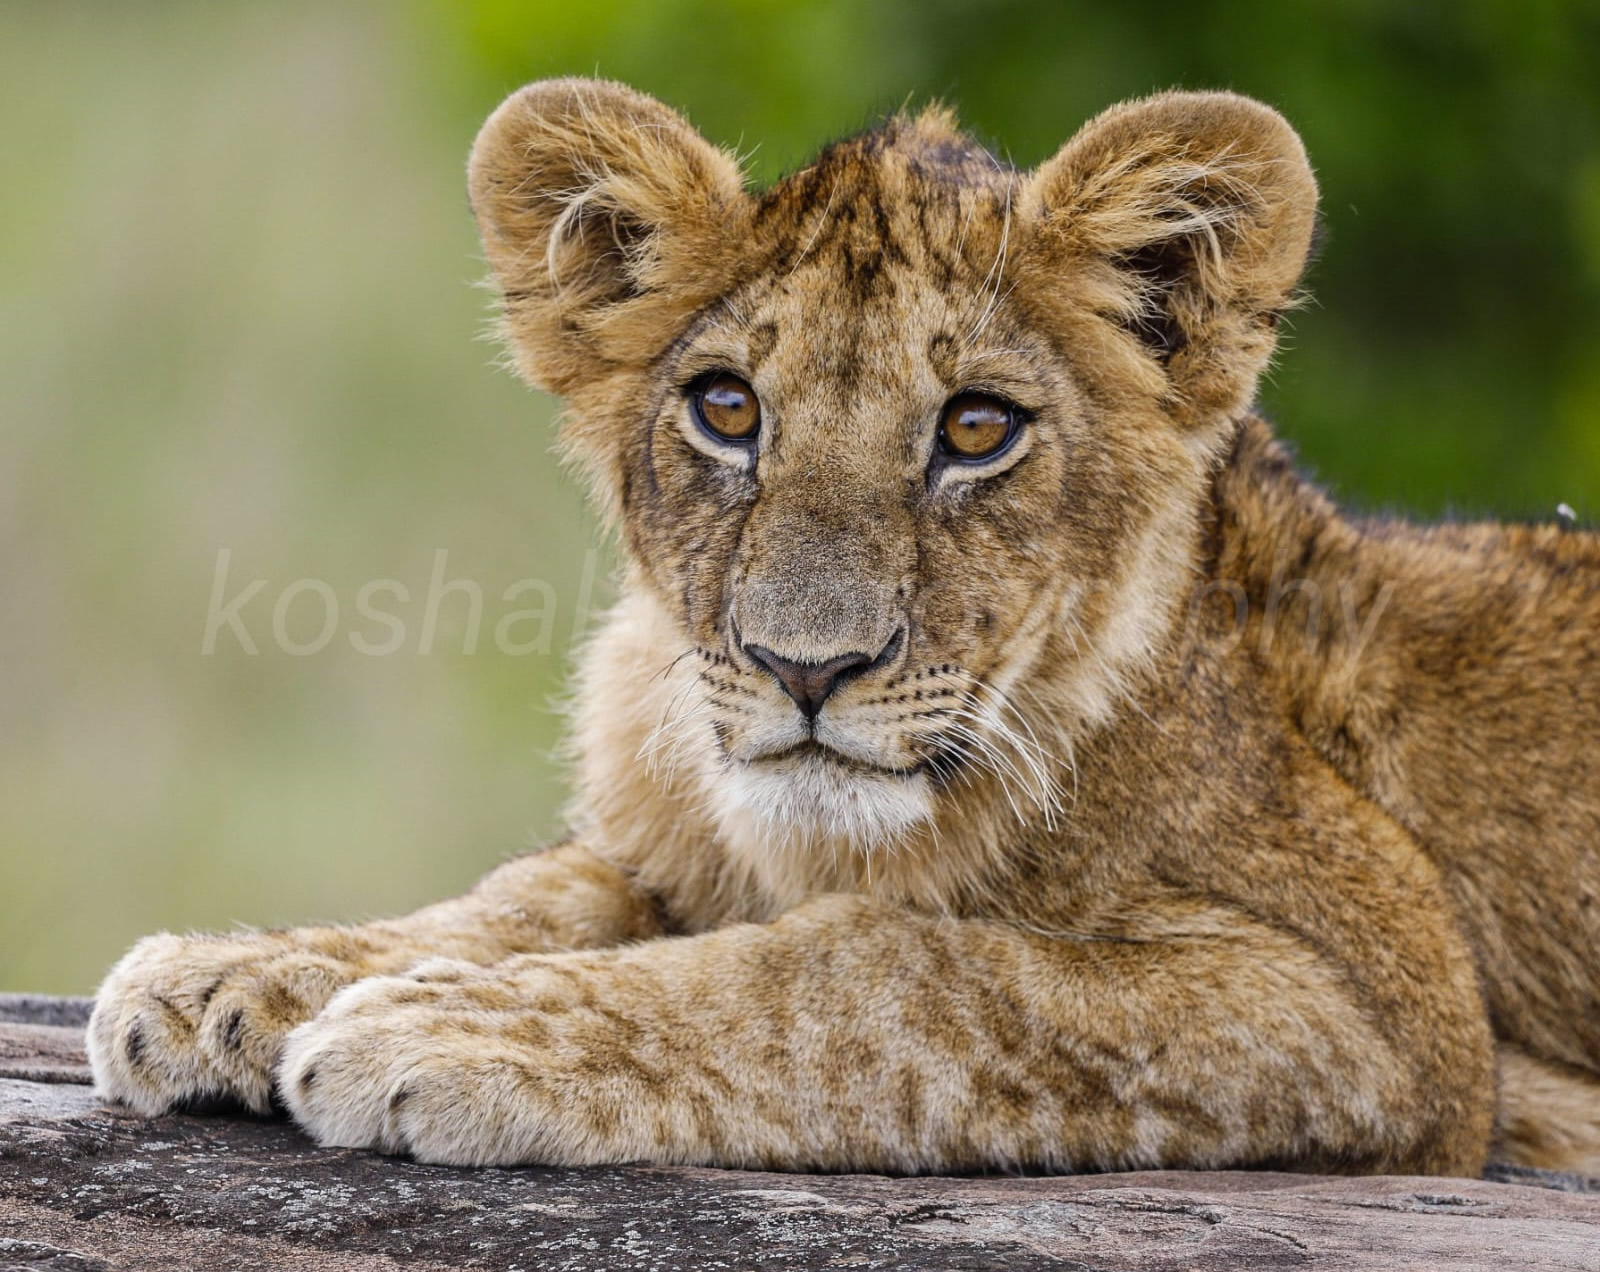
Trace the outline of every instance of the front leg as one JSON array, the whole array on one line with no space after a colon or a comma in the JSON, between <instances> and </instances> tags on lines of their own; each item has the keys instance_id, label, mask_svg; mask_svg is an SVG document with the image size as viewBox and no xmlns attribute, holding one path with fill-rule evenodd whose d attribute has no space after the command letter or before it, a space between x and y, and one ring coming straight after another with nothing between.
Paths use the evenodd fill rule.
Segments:
<instances>
[{"instance_id":1,"label":"front leg","mask_svg":"<svg viewBox=\"0 0 1600 1272\"><path fill-rule=\"evenodd\" d=\"M485 964L530 951L599 947L659 935L658 911L623 872L574 843L508 863L487 876L470 893L399 919L348 927L323 927L205 936L158 935L143 939L113 968L100 988L88 1032L88 1049L99 1092L147 1114L216 1101L239 1103L263 1113L272 1105L272 1073L288 1031L316 1015L336 992L361 978L402 971L424 959L443 956Z\"/></svg>"},{"instance_id":2,"label":"front leg","mask_svg":"<svg viewBox=\"0 0 1600 1272\"><path fill-rule=\"evenodd\" d=\"M824 897L768 925L738 925L695 937L600 953L522 958L488 970L446 962L351 987L289 1038L280 1083L293 1116L321 1143L407 1152L426 1162L588 1164L633 1160L790 1169L943 1171L1028 1165L1055 1168L1219 1167L1273 1162L1347 1169L1475 1173L1482 1165L1492 1104L1488 1034L1471 993L1454 1008L1440 1008L1438 981L1418 980L1418 1012L1392 1012L1352 988L1354 978L1279 931L1215 908L1154 917L1186 935L1148 941L1096 942L1050 939L997 923L926 918L857 898Z\"/></svg>"}]
</instances>

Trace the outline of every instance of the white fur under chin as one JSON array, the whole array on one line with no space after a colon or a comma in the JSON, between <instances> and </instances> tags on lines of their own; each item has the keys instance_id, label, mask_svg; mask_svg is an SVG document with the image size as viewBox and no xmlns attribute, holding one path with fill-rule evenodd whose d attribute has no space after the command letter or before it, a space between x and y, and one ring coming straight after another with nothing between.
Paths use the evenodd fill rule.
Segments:
<instances>
[{"instance_id":1,"label":"white fur under chin","mask_svg":"<svg viewBox=\"0 0 1600 1272\"><path fill-rule=\"evenodd\" d=\"M909 829L933 817L933 797L927 777L920 773L905 775L872 772L840 765L818 754L775 761L736 763L718 772L713 789L713 809L725 829L749 827L752 823L782 846L797 846L796 841L818 844L841 841L862 852L891 848Z\"/></svg>"}]
</instances>

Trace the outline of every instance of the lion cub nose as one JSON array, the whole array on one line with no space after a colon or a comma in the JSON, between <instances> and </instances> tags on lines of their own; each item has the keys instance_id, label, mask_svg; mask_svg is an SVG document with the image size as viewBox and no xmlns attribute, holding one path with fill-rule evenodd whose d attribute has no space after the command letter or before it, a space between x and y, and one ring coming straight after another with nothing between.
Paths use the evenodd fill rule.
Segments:
<instances>
[{"instance_id":1,"label":"lion cub nose","mask_svg":"<svg viewBox=\"0 0 1600 1272\"><path fill-rule=\"evenodd\" d=\"M751 644L743 647L747 654L775 676L785 691L798 706L808 720L814 719L825 701L842 681L879 660L874 655L858 652L847 653L820 663L805 663L789 660L761 646Z\"/></svg>"}]
</instances>

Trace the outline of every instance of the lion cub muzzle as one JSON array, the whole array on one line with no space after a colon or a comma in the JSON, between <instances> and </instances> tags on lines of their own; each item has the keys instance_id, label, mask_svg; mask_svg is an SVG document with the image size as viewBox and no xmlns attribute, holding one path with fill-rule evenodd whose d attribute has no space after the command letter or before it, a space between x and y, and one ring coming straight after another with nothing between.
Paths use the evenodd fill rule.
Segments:
<instances>
[{"instance_id":1,"label":"lion cub muzzle","mask_svg":"<svg viewBox=\"0 0 1600 1272\"><path fill-rule=\"evenodd\" d=\"M752 671L773 678L811 726L827 700L846 683L891 671L908 647L910 572L914 565L914 529L905 510L894 508L876 492L853 490L835 474L803 474L766 491L745 526L728 614L730 635Z\"/></svg>"}]
</instances>

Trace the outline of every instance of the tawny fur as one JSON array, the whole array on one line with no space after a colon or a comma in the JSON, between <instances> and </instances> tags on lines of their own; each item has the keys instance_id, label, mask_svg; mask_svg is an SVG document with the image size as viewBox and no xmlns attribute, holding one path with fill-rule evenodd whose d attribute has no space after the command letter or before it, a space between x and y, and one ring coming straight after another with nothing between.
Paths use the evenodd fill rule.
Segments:
<instances>
[{"instance_id":1,"label":"tawny fur","mask_svg":"<svg viewBox=\"0 0 1600 1272\"><path fill-rule=\"evenodd\" d=\"M470 188L517 368L570 402L561 437L622 540L623 598L585 654L575 726L580 762L568 841L494 872L466 897L378 925L140 942L102 986L89 1037L100 1090L147 1113L220 1096L264 1111L276 1096L318 1140L464 1163L653 1161L896 1170L1241 1166L1476 1174L1488 1157L1600 1171L1600 780L1591 761L1600 719L1600 538L1576 531L1351 521L1299 478L1250 405L1311 245L1317 189L1298 137L1271 109L1233 95L1169 93L1106 111L1033 174L998 163L935 110L841 144L767 192L747 193L737 165L661 104L615 84L565 79L526 87L491 117L472 152ZM1014 448L975 467L940 461L934 439L942 403L971 388L1014 400L1029 416ZM749 381L764 413L754 449L721 444L693 424L685 388L719 370ZM877 659L806 721L750 647L809 664L859 652Z\"/></svg>"}]
</instances>

